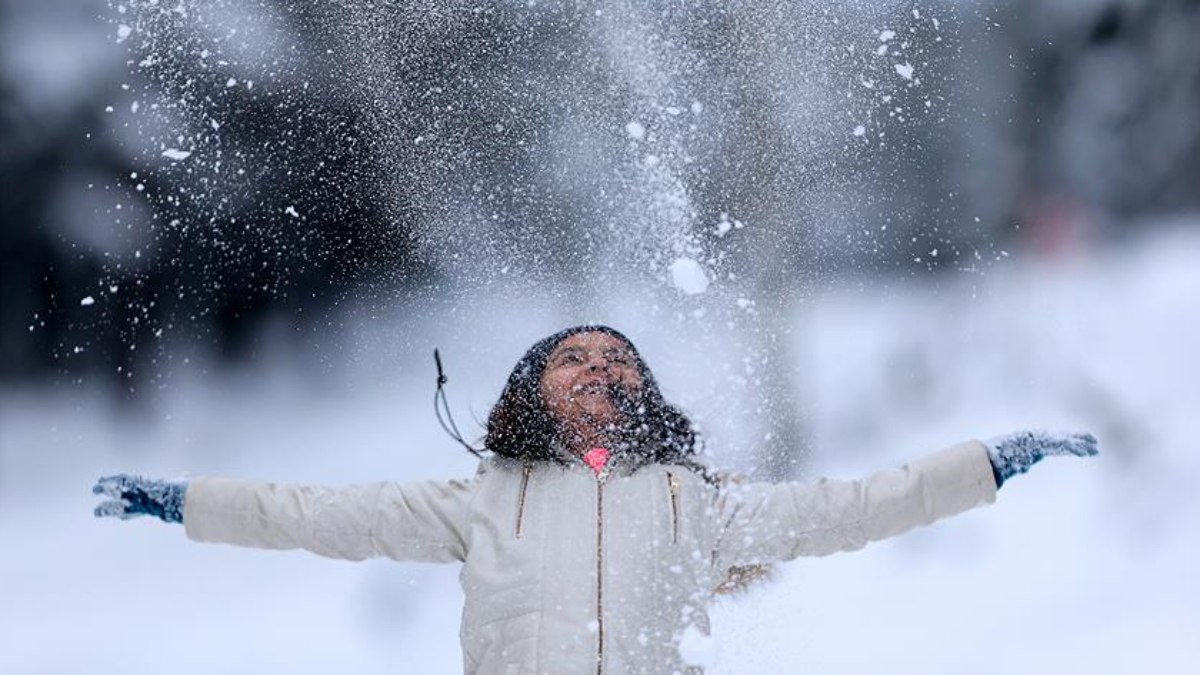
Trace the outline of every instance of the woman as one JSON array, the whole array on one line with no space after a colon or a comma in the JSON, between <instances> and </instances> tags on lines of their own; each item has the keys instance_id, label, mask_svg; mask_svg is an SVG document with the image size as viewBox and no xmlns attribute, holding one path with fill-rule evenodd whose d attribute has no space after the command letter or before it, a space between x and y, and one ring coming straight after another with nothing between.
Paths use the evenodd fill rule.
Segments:
<instances>
[{"instance_id":1,"label":"woman","mask_svg":"<svg viewBox=\"0 0 1200 675\"><path fill-rule=\"evenodd\" d=\"M461 562L465 603L461 633L465 672L471 675L644 673L701 673L681 660L678 644L686 631L708 632L706 606L730 577L772 562L849 550L991 501L1002 482L1049 454L1095 455L1094 437L1023 432L989 442L968 441L861 481L820 480L814 483L735 483L714 477L695 460L696 435L686 416L666 402L645 363L627 337L606 326L581 326L559 332L535 344L517 364L488 420L485 447L490 452L473 479L464 481L368 484L337 489L257 483L207 477L176 484L124 475L102 478L93 491L111 498L96 508L96 515L126 518L146 514L182 524L191 539L264 548L301 548L330 557L357 560L383 555L397 560Z\"/></svg>"}]
</instances>

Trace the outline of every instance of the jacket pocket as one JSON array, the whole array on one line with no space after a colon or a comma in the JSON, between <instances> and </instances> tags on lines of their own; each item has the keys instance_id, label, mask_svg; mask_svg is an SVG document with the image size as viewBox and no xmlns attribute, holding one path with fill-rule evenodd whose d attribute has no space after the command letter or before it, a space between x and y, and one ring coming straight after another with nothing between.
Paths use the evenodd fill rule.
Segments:
<instances>
[{"instance_id":1,"label":"jacket pocket","mask_svg":"<svg viewBox=\"0 0 1200 675\"><path fill-rule=\"evenodd\" d=\"M666 475L671 511L671 541L673 545L679 543L680 529L680 500L681 484L679 478L671 472L669 470Z\"/></svg>"},{"instance_id":2,"label":"jacket pocket","mask_svg":"<svg viewBox=\"0 0 1200 675\"><path fill-rule=\"evenodd\" d=\"M531 465L527 464L523 466L521 479L517 502L516 516L514 530L515 536L518 540L523 536L524 516L528 486L532 469Z\"/></svg>"}]
</instances>

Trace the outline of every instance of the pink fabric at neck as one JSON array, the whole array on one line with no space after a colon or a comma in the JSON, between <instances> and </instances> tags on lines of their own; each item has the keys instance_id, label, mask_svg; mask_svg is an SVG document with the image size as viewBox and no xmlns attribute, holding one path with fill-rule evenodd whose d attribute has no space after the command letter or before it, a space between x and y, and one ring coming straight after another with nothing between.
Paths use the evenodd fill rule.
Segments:
<instances>
[{"instance_id":1,"label":"pink fabric at neck","mask_svg":"<svg viewBox=\"0 0 1200 675\"><path fill-rule=\"evenodd\" d=\"M610 456L610 450L600 447L595 447L586 452L583 456L583 460L598 476L605 466Z\"/></svg>"}]
</instances>

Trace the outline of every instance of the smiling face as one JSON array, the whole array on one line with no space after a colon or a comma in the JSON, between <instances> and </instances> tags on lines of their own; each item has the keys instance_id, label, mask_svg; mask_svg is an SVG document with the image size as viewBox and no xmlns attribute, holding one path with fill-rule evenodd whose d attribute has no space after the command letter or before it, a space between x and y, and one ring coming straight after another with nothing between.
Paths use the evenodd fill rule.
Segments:
<instances>
[{"instance_id":1,"label":"smiling face","mask_svg":"<svg viewBox=\"0 0 1200 675\"><path fill-rule=\"evenodd\" d=\"M596 325L568 328L541 339L528 349L511 372L499 399L488 414L486 448L498 456L527 462L546 461L565 465L572 463L571 455L582 458L590 450L599 446L621 455L634 468L654 462L699 466L693 459L699 442L696 431L686 414L665 400L652 373L629 339L610 327Z\"/></svg>"},{"instance_id":2,"label":"smiling face","mask_svg":"<svg viewBox=\"0 0 1200 675\"><path fill-rule=\"evenodd\" d=\"M619 386L632 398L637 398L643 386L636 356L628 344L619 338L602 332L582 332L564 339L551 351L539 385L539 392L546 410L557 423L590 441L595 440L620 421L622 414L618 401L614 399L614 389Z\"/></svg>"}]
</instances>

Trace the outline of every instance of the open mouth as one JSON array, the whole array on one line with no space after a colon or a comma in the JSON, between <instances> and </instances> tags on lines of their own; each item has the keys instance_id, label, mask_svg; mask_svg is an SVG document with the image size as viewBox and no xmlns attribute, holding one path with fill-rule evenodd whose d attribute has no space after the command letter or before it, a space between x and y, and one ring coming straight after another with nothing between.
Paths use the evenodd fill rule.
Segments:
<instances>
[{"instance_id":1,"label":"open mouth","mask_svg":"<svg viewBox=\"0 0 1200 675\"><path fill-rule=\"evenodd\" d=\"M602 382L590 382L573 387L573 393L577 395L603 395L608 396L610 393L610 386Z\"/></svg>"}]
</instances>

